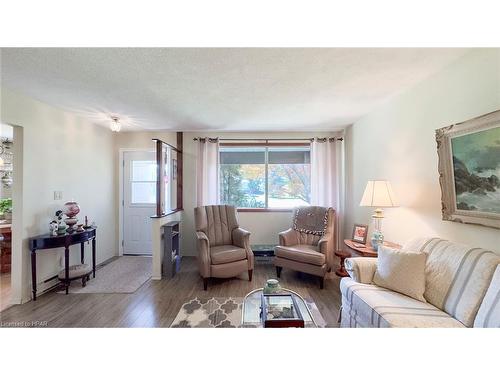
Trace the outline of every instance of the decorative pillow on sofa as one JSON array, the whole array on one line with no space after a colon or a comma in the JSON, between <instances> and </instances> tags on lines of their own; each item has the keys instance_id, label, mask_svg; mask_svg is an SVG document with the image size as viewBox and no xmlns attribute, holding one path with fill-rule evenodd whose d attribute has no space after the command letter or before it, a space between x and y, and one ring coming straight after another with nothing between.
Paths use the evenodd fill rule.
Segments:
<instances>
[{"instance_id":1,"label":"decorative pillow on sofa","mask_svg":"<svg viewBox=\"0 0 500 375\"><path fill-rule=\"evenodd\" d=\"M377 285L400 293L421 301L426 302L424 297L425 287L425 266L427 254L423 253L411 252L398 250L381 246L378 252L378 256L377 269L374 276L373 282Z\"/></svg>"}]
</instances>

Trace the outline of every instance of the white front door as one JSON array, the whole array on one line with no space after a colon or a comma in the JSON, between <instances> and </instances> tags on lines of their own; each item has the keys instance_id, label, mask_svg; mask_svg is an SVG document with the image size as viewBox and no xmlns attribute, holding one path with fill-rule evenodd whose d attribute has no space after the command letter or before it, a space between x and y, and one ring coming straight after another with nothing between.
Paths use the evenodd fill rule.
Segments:
<instances>
[{"instance_id":1,"label":"white front door","mask_svg":"<svg viewBox=\"0 0 500 375\"><path fill-rule=\"evenodd\" d=\"M156 214L156 155L154 151L124 151L123 192L123 255L152 255L152 235L151 216Z\"/></svg>"}]
</instances>

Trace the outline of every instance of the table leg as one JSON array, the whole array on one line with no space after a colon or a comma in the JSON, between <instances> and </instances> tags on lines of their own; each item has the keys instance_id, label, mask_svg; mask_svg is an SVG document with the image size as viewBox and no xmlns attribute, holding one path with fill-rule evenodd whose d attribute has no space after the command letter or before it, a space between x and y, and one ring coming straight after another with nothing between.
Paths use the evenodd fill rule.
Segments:
<instances>
[{"instance_id":1,"label":"table leg","mask_svg":"<svg viewBox=\"0 0 500 375\"><path fill-rule=\"evenodd\" d=\"M93 274L93 278L95 278L96 264L96 241L95 236L92 240L92 260Z\"/></svg>"},{"instance_id":2,"label":"table leg","mask_svg":"<svg viewBox=\"0 0 500 375\"><path fill-rule=\"evenodd\" d=\"M81 245L81 264L84 264L84 248L85 250L84 242L82 242Z\"/></svg>"},{"instance_id":3,"label":"table leg","mask_svg":"<svg viewBox=\"0 0 500 375\"><path fill-rule=\"evenodd\" d=\"M339 268L335 271L336 275L340 277L345 277L349 276L345 268L345 259L349 256L345 256L348 254L341 254L343 255L338 255L340 259L340 264Z\"/></svg>"},{"instance_id":4,"label":"table leg","mask_svg":"<svg viewBox=\"0 0 500 375\"><path fill-rule=\"evenodd\" d=\"M31 253L31 258L32 278L32 288L33 300L36 301L37 285L37 281L36 262L36 250L32 250Z\"/></svg>"},{"instance_id":5,"label":"table leg","mask_svg":"<svg viewBox=\"0 0 500 375\"><path fill-rule=\"evenodd\" d=\"M66 294L70 293L69 292L69 246L66 246L65 249L65 282Z\"/></svg>"}]
</instances>

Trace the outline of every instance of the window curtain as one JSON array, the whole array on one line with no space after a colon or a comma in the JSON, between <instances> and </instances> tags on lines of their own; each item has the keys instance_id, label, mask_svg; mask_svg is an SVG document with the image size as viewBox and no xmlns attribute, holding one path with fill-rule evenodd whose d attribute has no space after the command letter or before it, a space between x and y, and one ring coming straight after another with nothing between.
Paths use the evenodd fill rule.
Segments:
<instances>
[{"instance_id":1,"label":"window curtain","mask_svg":"<svg viewBox=\"0 0 500 375\"><path fill-rule=\"evenodd\" d=\"M219 158L219 142L218 138L199 138L198 141L197 166L197 206L212 205L218 204L219 188L219 178L218 174Z\"/></svg>"},{"instance_id":2,"label":"window curtain","mask_svg":"<svg viewBox=\"0 0 500 375\"><path fill-rule=\"evenodd\" d=\"M339 138L314 138L311 143L311 204L317 206L332 207L335 211L335 227L336 249L341 249L343 227L344 205L344 153L343 140Z\"/></svg>"}]
</instances>

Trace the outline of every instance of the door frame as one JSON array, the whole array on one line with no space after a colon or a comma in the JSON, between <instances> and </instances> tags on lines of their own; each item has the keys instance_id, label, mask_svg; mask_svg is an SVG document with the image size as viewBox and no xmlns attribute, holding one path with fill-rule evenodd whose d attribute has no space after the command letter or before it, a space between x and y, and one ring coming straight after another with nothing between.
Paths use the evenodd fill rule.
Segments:
<instances>
[{"instance_id":1,"label":"door frame","mask_svg":"<svg viewBox=\"0 0 500 375\"><path fill-rule=\"evenodd\" d=\"M118 177L119 192L118 197L119 199L118 204L119 210L118 208L119 221L118 219L119 229L118 256L123 256L124 236L124 227L123 229L124 222L123 218L124 212L124 204L123 206L124 198L124 152L155 152L154 146L150 148L120 148L119 151Z\"/></svg>"}]
</instances>

